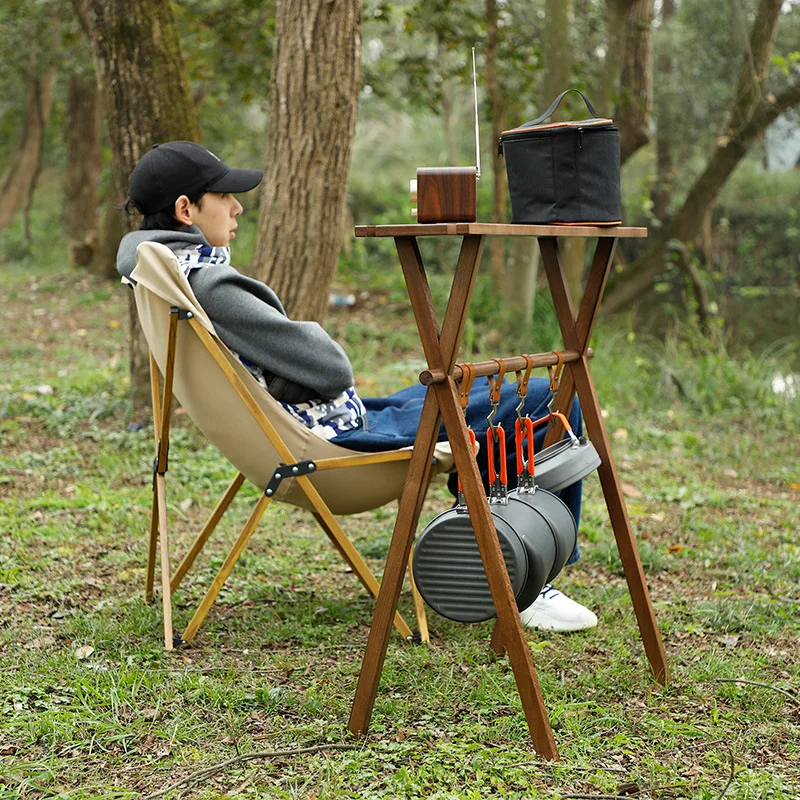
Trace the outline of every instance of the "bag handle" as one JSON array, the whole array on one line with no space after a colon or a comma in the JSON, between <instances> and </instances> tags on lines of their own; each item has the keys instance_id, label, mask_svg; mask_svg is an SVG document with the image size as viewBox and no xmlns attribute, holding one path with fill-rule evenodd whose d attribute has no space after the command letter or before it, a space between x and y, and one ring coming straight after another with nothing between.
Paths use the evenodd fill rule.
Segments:
<instances>
[{"instance_id":1,"label":"bag handle","mask_svg":"<svg viewBox=\"0 0 800 800\"><path fill-rule=\"evenodd\" d=\"M519 126L522 128L527 128L540 124L550 117L556 110L565 96L571 92L576 92L581 96L593 118L597 118L597 113L585 95L578 89L571 88L562 92L553 102L544 114L531 121Z\"/></svg>"}]
</instances>

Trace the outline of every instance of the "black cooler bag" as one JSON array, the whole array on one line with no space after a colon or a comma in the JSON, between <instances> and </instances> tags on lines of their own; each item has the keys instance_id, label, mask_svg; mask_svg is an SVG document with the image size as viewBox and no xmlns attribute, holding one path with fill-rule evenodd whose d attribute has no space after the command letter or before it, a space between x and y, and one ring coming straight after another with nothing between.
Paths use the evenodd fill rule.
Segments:
<instances>
[{"instance_id":1,"label":"black cooler bag","mask_svg":"<svg viewBox=\"0 0 800 800\"><path fill-rule=\"evenodd\" d=\"M569 89L559 95L543 115L515 129L503 132L499 141L499 154L505 157L512 208L512 222L519 224L558 224L613 225L621 223L620 158L619 132L611 119L598 118L588 99L579 91L592 117L581 121L542 124L554 113L564 96L575 89Z\"/></svg>"}]
</instances>

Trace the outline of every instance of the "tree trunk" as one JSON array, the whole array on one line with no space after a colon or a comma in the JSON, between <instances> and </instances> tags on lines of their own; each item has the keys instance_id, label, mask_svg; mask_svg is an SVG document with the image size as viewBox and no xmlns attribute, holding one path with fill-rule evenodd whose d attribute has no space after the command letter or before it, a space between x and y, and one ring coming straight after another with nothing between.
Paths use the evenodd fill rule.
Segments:
<instances>
[{"instance_id":1,"label":"tree trunk","mask_svg":"<svg viewBox=\"0 0 800 800\"><path fill-rule=\"evenodd\" d=\"M574 56L569 37L569 32L572 15L572 0L545 0L545 20L542 41L542 58L544 67L543 82L543 108L547 107L561 92L570 87ZM565 119L567 114L563 103L551 117L549 121L553 122Z\"/></svg>"},{"instance_id":2,"label":"tree trunk","mask_svg":"<svg viewBox=\"0 0 800 800\"><path fill-rule=\"evenodd\" d=\"M614 104L614 92L617 86L622 68L626 47L627 22L628 14L634 0L607 0L607 36L605 60L596 91L593 95L593 105L600 116L607 116L611 114Z\"/></svg>"},{"instance_id":3,"label":"tree trunk","mask_svg":"<svg viewBox=\"0 0 800 800\"><path fill-rule=\"evenodd\" d=\"M64 194L63 224L66 234L74 243L88 245L91 238L97 235L98 182L101 166L100 107L96 81L93 76L74 75L70 76L66 125L67 155L68 168ZM91 254L85 253L79 266L87 266L91 261ZM72 248L72 252L78 253L77 248Z\"/></svg>"},{"instance_id":4,"label":"tree trunk","mask_svg":"<svg viewBox=\"0 0 800 800\"><path fill-rule=\"evenodd\" d=\"M515 311L517 320L529 330L533 317L537 284L540 253L537 240L526 237L512 237L509 244L508 262L504 275L504 282L502 296L507 306Z\"/></svg>"},{"instance_id":5,"label":"tree trunk","mask_svg":"<svg viewBox=\"0 0 800 800\"><path fill-rule=\"evenodd\" d=\"M664 252L670 240L676 239L682 242L693 241L698 235L707 211L711 208L725 182L756 139L780 114L800 101L800 81L783 90L777 97L764 94L763 89L769 67L770 55L776 33L782 0L761 0L751 33L749 49L745 55L726 134L718 139L716 147L705 169L693 185L682 207L654 239L652 247L625 272L607 294L603 309L606 314L619 310L648 292L663 266Z\"/></svg>"},{"instance_id":6,"label":"tree trunk","mask_svg":"<svg viewBox=\"0 0 800 800\"><path fill-rule=\"evenodd\" d=\"M123 202L130 174L141 155L154 144L174 140L200 140L200 130L188 86L178 31L169 0L73 0L76 9L86 21L91 41L96 75L101 97L104 119L112 150L112 179L117 195L111 202L117 206ZM135 403L145 403L149 397L148 350L140 331L131 293L129 304L131 396ZM133 220L127 220L128 229L135 227Z\"/></svg>"},{"instance_id":7,"label":"tree trunk","mask_svg":"<svg viewBox=\"0 0 800 800\"><path fill-rule=\"evenodd\" d=\"M491 118L491 136L489 152L492 166L493 194L493 203L492 220L497 223L505 223L507 214L507 198L505 162L496 155L497 144L504 128L503 119L503 99L498 79L496 62L498 42L497 9L495 0L486 0L486 14L487 34L485 62L485 71ZM504 275L506 244L505 237L491 237L490 248L490 267L493 287L496 296L502 296L501 290Z\"/></svg>"},{"instance_id":8,"label":"tree trunk","mask_svg":"<svg viewBox=\"0 0 800 800\"><path fill-rule=\"evenodd\" d=\"M544 66L543 85L543 104L546 108L561 92L570 87L573 63L573 53L569 37L569 32L572 15L572 0L545 0L545 23L542 45L542 54ZM559 240L561 263L573 298L577 298L581 290L583 275L583 266L585 243L583 239L570 237ZM568 118L567 108L562 104L550 118L550 123ZM538 270L538 259L534 264L532 260L529 268ZM538 257L538 248L533 248L532 252Z\"/></svg>"},{"instance_id":9,"label":"tree trunk","mask_svg":"<svg viewBox=\"0 0 800 800\"><path fill-rule=\"evenodd\" d=\"M620 91L614 118L620 132L621 164L650 141L649 122L653 97L653 35L652 26L654 11L654 0L634 0L628 15L624 57L620 82Z\"/></svg>"},{"instance_id":10,"label":"tree trunk","mask_svg":"<svg viewBox=\"0 0 800 800\"><path fill-rule=\"evenodd\" d=\"M278 0L276 11L275 53L272 70L272 91L266 172L261 197L257 242L251 272L276 290L291 317L323 321L327 308L329 291L339 254L341 222L346 192L356 120L360 70L360 4L359 0Z\"/></svg>"},{"instance_id":11,"label":"tree trunk","mask_svg":"<svg viewBox=\"0 0 800 800\"><path fill-rule=\"evenodd\" d=\"M25 79L26 85L25 113L22 131L17 149L9 160L11 167L2 180L0 192L0 231L6 229L12 222L17 212L24 204L29 203L41 161L44 133L49 120L56 80L56 67L49 67L40 74L35 55L31 54Z\"/></svg>"},{"instance_id":12,"label":"tree trunk","mask_svg":"<svg viewBox=\"0 0 800 800\"><path fill-rule=\"evenodd\" d=\"M653 203L653 215L663 223L667 217L675 179L676 169L673 157L672 143L673 129L673 105L676 99L670 89L661 92L656 104L657 128L656 146L657 150L657 177L651 196ZM662 77L660 85L671 88L672 62L672 53L665 47L658 60L657 69ZM674 0L663 0L661 12L661 25L662 29L669 25L675 14Z\"/></svg>"}]
</instances>

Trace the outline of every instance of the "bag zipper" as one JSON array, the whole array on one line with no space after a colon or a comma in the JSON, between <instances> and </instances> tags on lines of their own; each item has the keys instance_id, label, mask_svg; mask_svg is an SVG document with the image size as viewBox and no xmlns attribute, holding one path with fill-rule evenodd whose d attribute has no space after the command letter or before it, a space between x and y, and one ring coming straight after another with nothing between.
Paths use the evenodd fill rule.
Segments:
<instances>
[{"instance_id":1,"label":"bag zipper","mask_svg":"<svg viewBox=\"0 0 800 800\"><path fill-rule=\"evenodd\" d=\"M534 128L522 129L516 129L503 132L498 140L498 156L503 157L503 143L520 139L526 139L539 136L548 136L553 135L554 130L563 131L568 129L577 130L579 139L579 149L582 149L582 139L584 131L597 131L614 130L613 122L603 120L602 122L592 125L587 126L581 125L577 126L568 123Z\"/></svg>"}]
</instances>

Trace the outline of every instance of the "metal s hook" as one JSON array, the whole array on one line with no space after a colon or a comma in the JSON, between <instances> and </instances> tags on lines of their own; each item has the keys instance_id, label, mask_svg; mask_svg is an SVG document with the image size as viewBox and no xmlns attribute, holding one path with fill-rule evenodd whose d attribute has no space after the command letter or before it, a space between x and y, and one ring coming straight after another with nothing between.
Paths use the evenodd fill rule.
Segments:
<instances>
[{"instance_id":1,"label":"metal s hook","mask_svg":"<svg viewBox=\"0 0 800 800\"><path fill-rule=\"evenodd\" d=\"M529 354L520 356L525 360L526 366L525 371L519 370L516 371L517 386L517 396L521 399L515 410L518 419L522 421L522 411L524 407L526 399L528 386L530 375L534 365L533 359Z\"/></svg>"}]
</instances>

